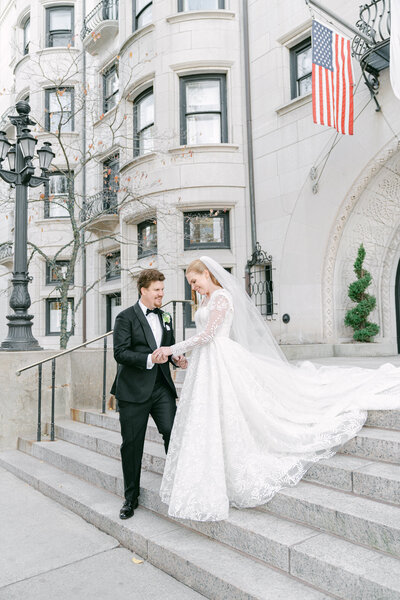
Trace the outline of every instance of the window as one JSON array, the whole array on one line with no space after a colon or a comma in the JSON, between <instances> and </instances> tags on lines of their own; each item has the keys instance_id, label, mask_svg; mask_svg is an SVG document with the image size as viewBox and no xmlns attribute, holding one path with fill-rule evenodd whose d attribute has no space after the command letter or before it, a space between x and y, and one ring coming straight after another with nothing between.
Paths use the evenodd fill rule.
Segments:
<instances>
[{"instance_id":1,"label":"window","mask_svg":"<svg viewBox=\"0 0 400 600\"><path fill-rule=\"evenodd\" d=\"M106 274L106 281L118 278L120 278L121 271L120 260L120 251L116 252L110 253L105 256L106 266L105 270Z\"/></svg>"},{"instance_id":2,"label":"window","mask_svg":"<svg viewBox=\"0 0 400 600\"><path fill-rule=\"evenodd\" d=\"M189 300L192 301L192 304L185 304L185 327L190 328L195 327L195 322L194 317L197 310L202 300L202 296L197 292L192 289L188 282L186 278L186 270L185 273L185 300ZM225 270L231 273L232 269L229 267L225 267Z\"/></svg>"},{"instance_id":3,"label":"window","mask_svg":"<svg viewBox=\"0 0 400 600\"><path fill-rule=\"evenodd\" d=\"M57 260L54 262L48 262L46 266L46 285L55 284L61 282L65 279L67 270L70 263L70 261L66 260ZM73 276L71 282L73 284Z\"/></svg>"},{"instance_id":4,"label":"window","mask_svg":"<svg viewBox=\"0 0 400 600\"><path fill-rule=\"evenodd\" d=\"M62 89L46 89L45 125L47 130L53 132L61 131L64 132L72 132L74 129L74 88L64 88Z\"/></svg>"},{"instance_id":5,"label":"window","mask_svg":"<svg viewBox=\"0 0 400 600\"><path fill-rule=\"evenodd\" d=\"M61 327L61 302L57 299L46 299L46 335L60 335ZM74 308L74 301L72 298L68 298L67 331L73 334L72 325L72 315Z\"/></svg>"},{"instance_id":6,"label":"window","mask_svg":"<svg viewBox=\"0 0 400 600\"><path fill-rule=\"evenodd\" d=\"M29 54L29 50L30 32L30 18L28 17L25 22L23 26L23 54L25 55Z\"/></svg>"},{"instance_id":7,"label":"window","mask_svg":"<svg viewBox=\"0 0 400 600\"><path fill-rule=\"evenodd\" d=\"M134 31L143 27L151 23L152 21L152 1L146 0L133 0L133 29Z\"/></svg>"},{"instance_id":8,"label":"window","mask_svg":"<svg viewBox=\"0 0 400 600\"><path fill-rule=\"evenodd\" d=\"M117 293L110 294L106 296L106 330L107 332L112 330L114 326L115 319L117 315L122 309L121 294L120 292L115 292Z\"/></svg>"},{"instance_id":9,"label":"window","mask_svg":"<svg viewBox=\"0 0 400 600\"><path fill-rule=\"evenodd\" d=\"M155 220L149 220L138 224L138 257L142 257L158 253L157 252L157 225Z\"/></svg>"},{"instance_id":10,"label":"window","mask_svg":"<svg viewBox=\"0 0 400 600\"><path fill-rule=\"evenodd\" d=\"M64 218L69 217L68 204L69 192L73 193L73 175L68 176L61 173L50 173L49 182L45 184L45 195L44 214L45 218Z\"/></svg>"},{"instance_id":11,"label":"window","mask_svg":"<svg viewBox=\"0 0 400 600\"><path fill-rule=\"evenodd\" d=\"M118 20L118 18L119 0L105 0L107 1L103 3L103 20Z\"/></svg>"},{"instance_id":12,"label":"window","mask_svg":"<svg viewBox=\"0 0 400 600\"><path fill-rule=\"evenodd\" d=\"M46 43L47 47L56 47L73 45L73 32L74 10L72 6L59 6L46 9Z\"/></svg>"},{"instance_id":13,"label":"window","mask_svg":"<svg viewBox=\"0 0 400 600\"><path fill-rule=\"evenodd\" d=\"M291 85L291 97L294 98L310 93L312 90L312 59L311 38L308 39L297 45L290 50Z\"/></svg>"},{"instance_id":14,"label":"window","mask_svg":"<svg viewBox=\"0 0 400 600\"><path fill-rule=\"evenodd\" d=\"M199 248L230 248L229 221L229 212L219 211L215 211L193 212L184 214L184 250Z\"/></svg>"},{"instance_id":15,"label":"window","mask_svg":"<svg viewBox=\"0 0 400 600\"><path fill-rule=\"evenodd\" d=\"M180 82L181 110L181 144L189 144L189 145L227 142L228 137L227 130L226 87L226 80L225 75L209 75L205 76L194 76L182 77Z\"/></svg>"},{"instance_id":16,"label":"window","mask_svg":"<svg viewBox=\"0 0 400 600\"><path fill-rule=\"evenodd\" d=\"M178 11L185 11L208 10L221 9L225 9L225 0L178 0Z\"/></svg>"},{"instance_id":17,"label":"window","mask_svg":"<svg viewBox=\"0 0 400 600\"><path fill-rule=\"evenodd\" d=\"M106 113L116 106L118 99L118 90L119 82L117 65L113 65L110 69L103 74L103 112Z\"/></svg>"},{"instance_id":18,"label":"window","mask_svg":"<svg viewBox=\"0 0 400 600\"><path fill-rule=\"evenodd\" d=\"M119 188L119 156L115 155L103 163L103 211L116 212L118 202L117 195Z\"/></svg>"},{"instance_id":19,"label":"window","mask_svg":"<svg viewBox=\"0 0 400 600\"><path fill-rule=\"evenodd\" d=\"M134 155L137 156L143 155L153 151L154 114L154 98L153 89L151 88L136 98L134 105Z\"/></svg>"}]
</instances>

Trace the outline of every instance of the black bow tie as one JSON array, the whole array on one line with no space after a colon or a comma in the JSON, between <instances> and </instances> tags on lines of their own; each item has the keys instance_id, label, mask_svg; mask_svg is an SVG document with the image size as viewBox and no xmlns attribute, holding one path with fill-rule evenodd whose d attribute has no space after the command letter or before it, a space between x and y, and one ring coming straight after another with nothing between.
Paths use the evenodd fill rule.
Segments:
<instances>
[{"instance_id":1,"label":"black bow tie","mask_svg":"<svg viewBox=\"0 0 400 600\"><path fill-rule=\"evenodd\" d=\"M146 316L147 316L151 313L153 313L157 315L159 315L161 311L160 310L159 308L149 309L148 307L146 311Z\"/></svg>"}]
</instances>

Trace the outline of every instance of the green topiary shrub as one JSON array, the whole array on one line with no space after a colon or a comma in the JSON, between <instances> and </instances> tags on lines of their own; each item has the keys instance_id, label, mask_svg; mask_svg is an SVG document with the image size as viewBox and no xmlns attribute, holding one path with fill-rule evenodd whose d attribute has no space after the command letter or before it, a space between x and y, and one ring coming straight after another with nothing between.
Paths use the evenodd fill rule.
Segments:
<instances>
[{"instance_id":1,"label":"green topiary shrub","mask_svg":"<svg viewBox=\"0 0 400 600\"><path fill-rule=\"evenodd\" d=\"M366 252L362 243L358 250L357 258L354 264L354 270L357 276L357 280L349 285L348 295L352 301L359 304L348 311L345 317L345 325L353 328L354 332L353 339L360 342L370 342L372 338L379 333L379 325L369 322L367 318L369 314L376 306L376 298L365 292L372 280L371 274L362 267Z\"/></svg>"}]
</instances>

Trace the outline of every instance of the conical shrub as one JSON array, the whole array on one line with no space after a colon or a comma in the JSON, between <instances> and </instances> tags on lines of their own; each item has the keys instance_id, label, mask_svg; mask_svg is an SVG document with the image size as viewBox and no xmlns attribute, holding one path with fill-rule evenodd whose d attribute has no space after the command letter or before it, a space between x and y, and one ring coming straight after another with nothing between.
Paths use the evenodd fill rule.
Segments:
<instances>
[{"instance_id":1,"label":"conical shrub","mask_svg":"<svg viewBox=\"0 0 400 600\"><path fill-rule=\"evenodd\" d=\"M368 322L368 316L374 309L376 305L376 298L365 292L372 280L371 274L363 268L363 264L366 252L362 243L358 250L357 258L354 264L354 271L358 279L350 284L348 290L348 295L352 301L357 303L357 306L349 310L345 317L345 325L353 328L354 332L353 339L360 342L370 342L372 338L379 333L379 326L375 323Z\"/></svg>"}]
</instances>

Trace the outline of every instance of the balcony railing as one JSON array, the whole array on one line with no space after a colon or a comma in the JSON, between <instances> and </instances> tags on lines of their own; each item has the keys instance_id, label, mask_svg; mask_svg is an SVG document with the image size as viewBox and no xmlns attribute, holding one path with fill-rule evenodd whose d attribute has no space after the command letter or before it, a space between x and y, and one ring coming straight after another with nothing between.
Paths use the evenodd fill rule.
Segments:
<instances>
[{"instance_id":1,"label":"balcony railing","mask_svg":"<svg viewBox=\"0 0 400 600\"><path fill-rule=\"evenodd\" d=\"M82 211L81 220L83 221L92 220L103 215L116 215L118 212L118 202L116 193L108 190L103 190L100 192L87 198L85 211Z\"/></svg>"},{"instance_id":2,"label":"balcony railing","mask_svg":"<svg viewBox=\"0 0 400 600\"><path fill-rule=\"evenodd\" d=\"M365 82L369 89L376 104L376 110L380 110L380 106L376 97L379 87L379 72L389 66L390 58L390 46L391 10L390 0L370 0L369 2L360 6L360 17L356 25L363 37L355 35L352 41L352 54L360 63ZM370 39L369 43L365 38Z\"/></svg>"},{"instance_id":3,"label":"balcony railing","mask_svg":"<svg viewBox=\"0 0 400 600\"><path fill-rule=\"evenodd\" d=\"M83 41L88 35L96 29L96 28L101 22L109 20L118 20L118 16L119 0L103 0L98 3L94 9L86 16L80 36Z\"/></svg>"},{"instance_id":4,"label":"balcony railing","mask_svg":"<svg viewBox=\"0 0 400 600\"><path fill-rule=\"evenodd\" d=\"M13 256L13 246L11 242L9 242L0 245L0 261L2 261L5 259Z\"/></svg>"},{"instance_id":5,"label":"balcony railing","mask_svg":"<svg viewBox=\"0 0 400 600\"><path fill-rule=\"evenodd\" d=\"M370 54L372 50L376 54L377 70L388 67L389 57L389 52L382 52L382 48L388 46L390 39L390 25L391 21L390 4L390 0L370 0L369 4L360 5L360 17L356 24L356 26L361 32L371 39L371 43L369 46L365 40L355 35L352 44L352 48L353 54L360 62L366 58L365 55Z\"/></svg>"}]
</instances>

